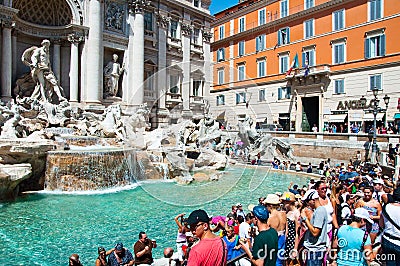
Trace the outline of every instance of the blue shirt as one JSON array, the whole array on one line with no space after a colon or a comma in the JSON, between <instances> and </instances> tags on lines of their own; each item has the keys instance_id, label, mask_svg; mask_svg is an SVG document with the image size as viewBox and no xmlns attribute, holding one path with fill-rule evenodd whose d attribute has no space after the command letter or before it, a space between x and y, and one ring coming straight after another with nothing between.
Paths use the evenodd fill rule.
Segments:
<instances>
[{"instance_id":1,"label":"blue shirt","mask_svg":"<svg viewBox=\"0 0 400 266\"><path fill-rule=\"evenodd\" d=\"M344 225L339 228L337 236L338 240L338 245L339 249L337 261L338 266L356 266L367 265L367 264L363 256L363 249L362 244L365 233L362 229L352 227L348 225ZM371 240L369 234L364 245L364 246L371 245Z\"/></svg>"},{"instance_id":2,"label":"blue shirt","mask_svg":"<svg viewBox=\"0 0 400 266\"><path fill-rule=\"evenodd\" d=\"M122 262L121 264L119 263L114 252L111 253L108 258L108 266L117 266L127 264L134 259L131 253L128 249L125 249L125 252L123 257L121 258Z\"/></svg>"}]
</instances>

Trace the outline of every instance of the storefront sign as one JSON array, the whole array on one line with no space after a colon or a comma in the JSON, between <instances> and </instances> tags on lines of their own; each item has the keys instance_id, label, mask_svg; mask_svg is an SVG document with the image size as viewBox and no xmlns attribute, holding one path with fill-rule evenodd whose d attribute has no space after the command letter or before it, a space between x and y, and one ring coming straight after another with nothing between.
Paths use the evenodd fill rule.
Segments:
<instances>
[{"instance_id":1,"label":"storefront sign","mask_svg":"<svg viewBox=\"0 0 400 266\"><path fill-rule=\"evenodd\" d=\"M363 109L367 109L371 107L373 107L373 100L370 100L369 105L368 103L364 105L362 103L360 100L351 100L347 101L339 101L338 105L336 110L352 110Z\"/></svg>"}]
</instances>

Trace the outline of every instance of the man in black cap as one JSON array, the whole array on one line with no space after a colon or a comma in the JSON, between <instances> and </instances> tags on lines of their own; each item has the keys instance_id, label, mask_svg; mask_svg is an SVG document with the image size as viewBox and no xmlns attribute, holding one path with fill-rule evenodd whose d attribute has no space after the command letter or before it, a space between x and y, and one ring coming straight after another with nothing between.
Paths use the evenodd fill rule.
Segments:
<instances>
[{"instance_id":1,"label":"man in black cap","mask_svg":"<svg viewBox=\"0 0 400 266\"><path fill-rule=\"evenodd\" d=\"M114 249L114 252L111 253L108 258L108 266L121 266L119 265L133 266L134 264L134 259L132 253L127 249L123 247L123 243L117 243Z\"/></svg>"},{"instance_id":2,"label":"man in black cap","mask_svg":"<svg viewBox=\"0 0 400 266\"><path fill-rule=\"evenodd\" d=\"M266 207L261 205L258 205L253 208L253 213L255 217L255 226L257 226L259 233L255 238L252 251L250 251L249 245L248 241L243 241L241 238L240 243L243 249L249 257L253 265L275 266L276 265L278 246L278 235L276 230L272 228L267 224L269 216L269 213Z\"/></svg>"},{"instance_id":3,"label":"man in black cap","mask_svg":"<svg viewBox=\"0 0 400 266\"><path fill-rule=\"evenodd\" d=\"M207 214L204 210L199 209L192 212L188 217L187 222L190 227L190 231L201 240L190 250L187 266L196 266L198 265L209 266L226 265L227 252L225 243L222 239L211 232L210 227L209 218Z\"/></svg>"}]
</instances>

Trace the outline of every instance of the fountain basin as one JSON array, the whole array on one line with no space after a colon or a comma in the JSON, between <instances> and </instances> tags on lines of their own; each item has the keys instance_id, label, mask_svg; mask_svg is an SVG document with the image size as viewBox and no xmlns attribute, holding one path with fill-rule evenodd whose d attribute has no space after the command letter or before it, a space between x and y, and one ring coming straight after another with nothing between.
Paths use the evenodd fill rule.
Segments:
<instances>
[{"instance_id":1,"label":"fountain basin","mask_svg":"<svg viewBox=\"0 0 400 266\"><path fill-rule=\"evenodd\" d=\"M137 168L136 151L133 149L101 147L85 147L85 149L54 151L48 152L47 159L45 179L45 190L72 191L81 191L105 189L129 185L136 182L137 172Z\"/></svg>"}]
</instances>

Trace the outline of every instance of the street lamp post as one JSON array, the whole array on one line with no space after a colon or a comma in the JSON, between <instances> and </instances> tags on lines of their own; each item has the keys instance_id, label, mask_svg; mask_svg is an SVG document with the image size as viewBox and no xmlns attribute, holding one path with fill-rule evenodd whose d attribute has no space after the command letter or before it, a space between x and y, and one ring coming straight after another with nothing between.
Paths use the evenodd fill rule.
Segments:
<instances>
[{"instance_id":1,"label":"street lamp post","mask_svg":"<svg viewBox=\"0 0 400 266\"><path fill-rule=\"evenodd\" d=\"M373 141L372 145L371 162L372 164L376 164L376 156L378 149L377 141L376 122L376 118L378 113L380 112L384 112L386 113L388 106L390 98L388 95L385 95L384 100L386 107L386 109L380 108L379 105L379 99L377 98L379 90L376 86L372 90L374 98L373 101L373 106L372 110L370 109L365 110L366 112L373 113L373 118L374 116L373 123ZM363 96L360 100L363 107L365 107L367 99Z\"/></svg>"}]
</instances>

